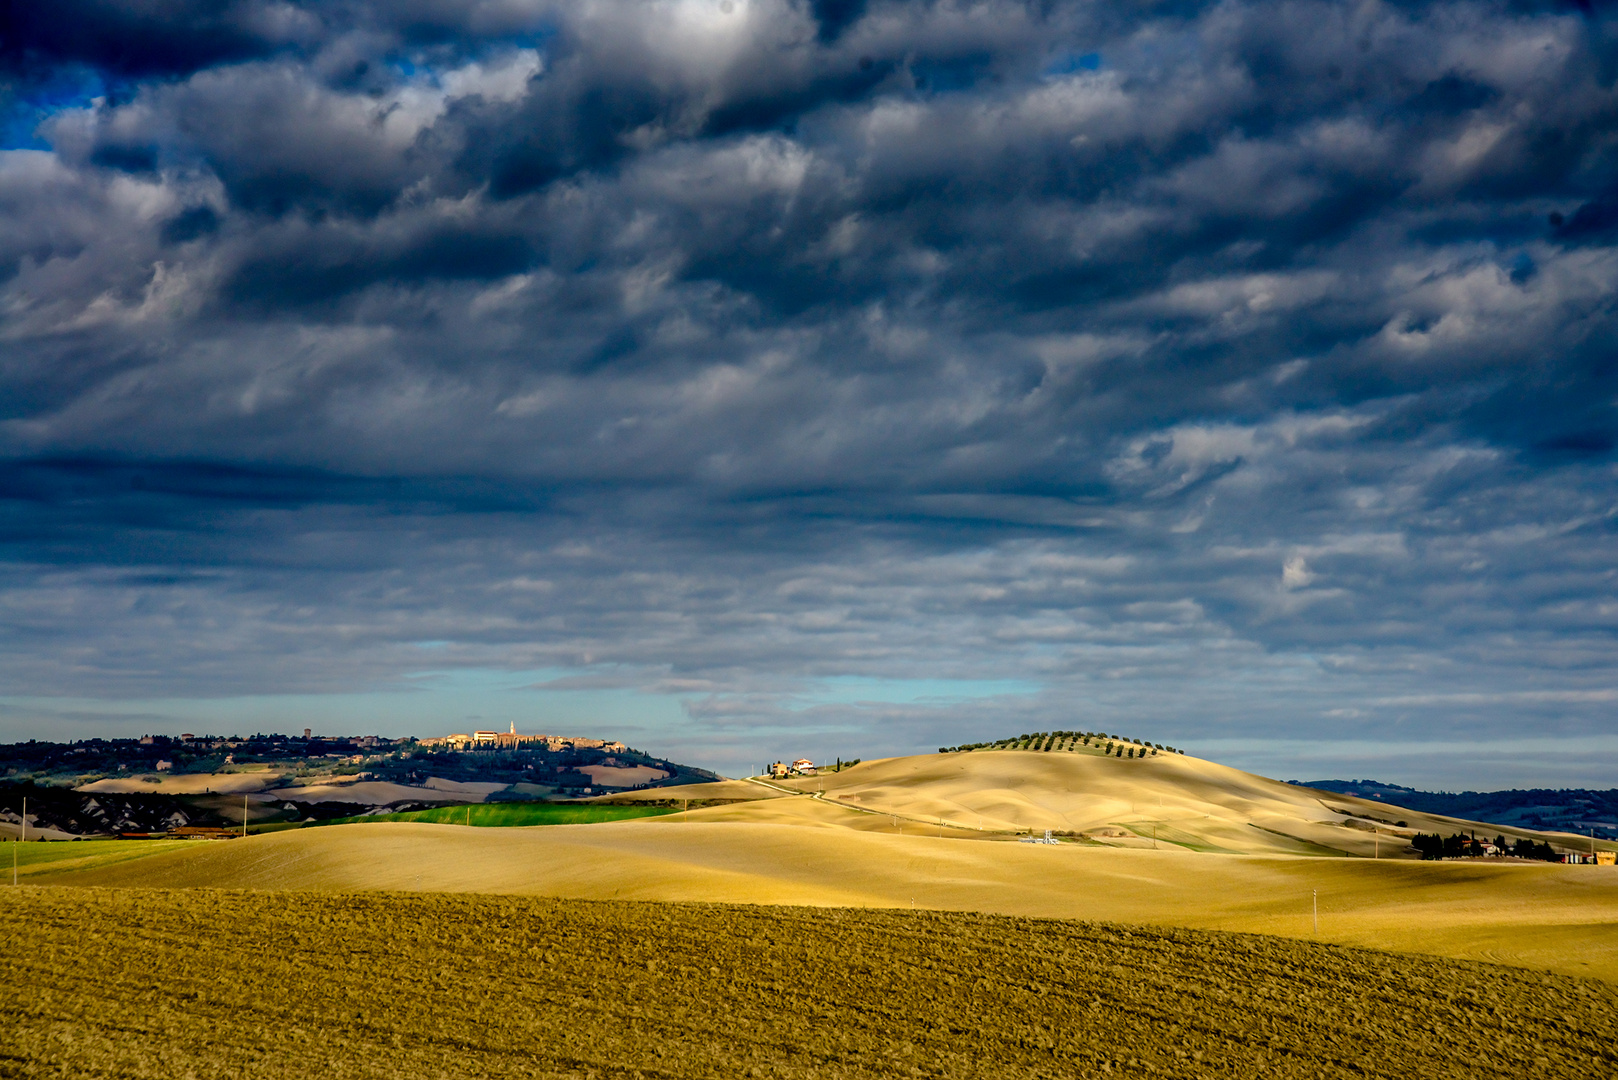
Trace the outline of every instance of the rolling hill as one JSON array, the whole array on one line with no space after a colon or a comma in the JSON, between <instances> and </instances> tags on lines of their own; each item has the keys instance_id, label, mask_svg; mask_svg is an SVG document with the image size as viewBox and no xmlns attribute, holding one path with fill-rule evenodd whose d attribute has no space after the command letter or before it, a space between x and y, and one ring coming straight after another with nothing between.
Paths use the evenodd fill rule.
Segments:
<instances>
[{"instance_id":1,"label":"rolling hill","mask_svg":"<svg viewBox=\"0 0 1618 1080\"><path fill-rule=\"evenodd\" d=\"M1430 792L1369 780L1315 780L1306 785L1321 790L1355 795L1372 801L1454 817L1543 831L1560 831L1618 841L1618 789L1517 789L1487 792Z\"/></svg>"},{"instance_id":2,"label":"rolling hill","mask_svg":"<svg viewBox=\"0 0 1618 1080\"><path fill-rule=\"evenodd\" d=\"M40 866L24 882L114 886L352 892L377 890L525 894L572 898L791 904L839 907L911 907L1245 931L1444 956L1488 960L1618 981L1618 874L1606 867L1313 858L1293 856L1211 856L1188 851L966 842L801 825L690 821L674 816L628 822L521 829L382 823L285 832L226 842L179 844L146 858L84 868Z\"/></svg>"},{"instance_id":3,"label":"rolling hill","mask_svg":"<svg viewBox=\"0 0 1618 1080\"><path fill-rule=\"evenodd\" d=\"M1417 832L1461 832L1549 840L1571 851L1591 848L1588 838L1468 821L1277 781L1199 758L1174 753L1128 760L1086 752L994 750L883 759L816 776L752 783L760 795L794 793L804 798L784 802L734 804L690 811L691 820L836 825L861 830L996 837L1049 830L1112 847L1173 847L1205 853L1420 858L1408 843ZM698 796L705 786L662 789L657 797ZM826 805L817 810L791 804L810 800ZM1593 847L1612 851L1613 843L1597 841Z\"/></svg>"},{"instance_id":4,"label":"rolling hill","mask_svg":"<svg viewBox=\"0 0 1618 1080\"><path fill-rule=\"evenodd\" d=\"M734 781L649 792L660 800L701 799L711 787L731 801L656 817L599 824L493 829L447 824L378 822L292 831L219 843L153 847L151 857L69 860L23 868L25 881L107 886L209 887L342 892L385 890L532 894L574 898L933 908L1246 931L1513 964L1618 980L1618 871L1606 866L1563 866L1514 860L1420 862L1407 849L1411 832L1465 830L1468 824L1291 785L1177 754L1133 760L1061 752L997 751L874 760L837 773L776 783ZM1048 830L1075 835L1054 845L1017 843L1018 834Z\"/></svg>"}]
</instances>

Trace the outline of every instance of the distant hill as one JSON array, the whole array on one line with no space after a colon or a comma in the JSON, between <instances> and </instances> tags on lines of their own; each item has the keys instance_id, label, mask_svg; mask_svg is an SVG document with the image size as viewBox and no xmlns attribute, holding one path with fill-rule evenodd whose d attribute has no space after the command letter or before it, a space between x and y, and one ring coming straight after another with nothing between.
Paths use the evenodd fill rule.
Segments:
<instances>
[{"instance_id":1,"label":"distant hill","mask_svg":"<svg viewBox=\"0 0 1618 1080\"><path fill-rule=\"evenodd\" d=\"M21 835L20 821L26 799L29 836L36 839L70 839L83 836L113 836L121 833L160 834L181 827L240 827L244 810L240 794L178 795L162 792L84 792L65 787L0 781L0 838L13 839ZM287 804L254 800L248 820L256 826L267 821L330 818L367 813L372 808L364 803L329 802L313 805L299 805L297 812L282 810Z\"/></svg>"},{"instance_id":2,"label":"distant hill","mask_svg":"<svg viewBox=\"0 0 1618 1080\"><path fill-rule=\"evenodd\" d=\"M1172 846L1196 852L1258 855L1276 854L1420 859L1412 843L1418 833L1449 835L1474 828L1476 823L1451 814L1434 814L1388 798L1370 799L1292 785L1149 744L1059 733L1011 749L1004 743L918 756L869 761L838 772L762 783L811 798L711 807L682 816L693 821L744 821L833 825L859 830L974 835L1044 832L1095 845L1151 849ZM1512 839L1546 840L1538 831L1519 826L1493 826Z\"/></svg>"},{"instance_id":3,"label":"distant hill","mask_svg":"<svg viewBox=\"0 0 1618 1080\"><path fill-rule=\"evenodd\" d=\"M1604 790L1570 789L1519 789L1491 792L1434 793L1372 780L1313 780L1291 783L1341 794L1347 794L1428 813L1523 829L1577 833L1618 840L1618 789Z\"/></svg>"},{"instance_id":4,"label":"distant hill","mask_svg":"<svg viewBox=\"0 0 1618 1080\"><path fill-rule=\"evenodd\" d=\"M441 804L558 800L717 782L717 774L595 739L549 739L466 747L372 736L331 738L256 734L249 737L195 736L0 744L0 839L20 835L23 804L26 799L31 836L54 839L134 833L163 833L179 827L240 827L246 814L250 825L289 824L355 816L378 810L415 811Z\"/></svg>"}]
</instances>

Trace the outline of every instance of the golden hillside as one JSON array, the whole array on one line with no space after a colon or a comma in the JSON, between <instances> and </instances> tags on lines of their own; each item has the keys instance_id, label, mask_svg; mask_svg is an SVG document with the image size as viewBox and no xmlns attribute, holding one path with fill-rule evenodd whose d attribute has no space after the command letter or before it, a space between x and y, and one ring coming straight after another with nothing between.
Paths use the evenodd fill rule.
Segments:
<instances>
[{"instance_id":1,"label":"golden hillside","mask_svg":"<svg viewBox=\"0 0 1618 1080\"><path fill-rule=\"evenodd\" d=\"M105 867L41 866L24 881L85 885L349 892L374 890L525 894L584 899L620 899L942 909L1246 931L1513 964L1618 981L1618 874L1609 867L1313 858L1293 856L1212 856L1183 850L1123 850L1094 846L972 842L799 825L696 821L680 816L604 824L512 829L379 822L278 833L225 842L170 845L166 852ZM1318 894L1319 933L1311 913Z\"/></svg>"},{"instance_id":2,"label":"golden hillside","mask_svg":"<svg viewBox=\"0 0 1618 1080\"><path fill-rule=\"evenodd\" d=\"M813 777L768 782L768 788L793 792L830 805L824 813L784 805L717 807L691 813L696 820L785 821L793 813L821 824L840 824L864 830L924 832L943 830L987 837L1043 830L1084 835L1091 841L1118 847L1173 847L1206 853L1326 855L1414 859L1408 841L1417 831L1550 839L1582 851L1588 840L1433 816L1380 803L1288 784L1194 757L1167 753L1129 760L1092 753L995 750L882 759ZM867 820L833 812L831 806L862 813Z\"/></svg>"},{"instance_id":3,"label":"golden hillside","mask_svg":"<svg viewBox=\"0 0 1618 1080\"><path fill-rule=\"evenodd\" d=\"M1195 758L1167 754L1132 760L1090 754L997 751L888 759L780 784L739 781L645 792L658 799L745 798L657 818L593 825L501 829L381 822L283 832L216 844L172 845L92 857L90 845L62 845L61 859L24 868L24 880L116 886L525 893L557 897L951 909L1258 932L1509 963L1618 980L1618 872L1612 868L1503 861L1423 863L1408 856L1406 839L1413 830L1454 832L1464 824L1281 783ZM1077 836L1057 845L1017 843L1016 834L1047 829Z\"/></svg>"}]
</instances>

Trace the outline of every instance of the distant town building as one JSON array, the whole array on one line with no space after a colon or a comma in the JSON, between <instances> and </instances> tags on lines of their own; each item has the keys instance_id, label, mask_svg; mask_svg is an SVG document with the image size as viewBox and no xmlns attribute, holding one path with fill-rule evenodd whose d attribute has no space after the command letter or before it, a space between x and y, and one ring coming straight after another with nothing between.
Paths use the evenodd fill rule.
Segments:
<instances>
[{"instance_id":1,"label":"distant town building","mask_svg":"<svg viewBox=\"0 0 1618 1080\"><path fill-rule=\"evenodd\" d=\"M516 732L514 723L510 723L507 733L491 730L479 730L472 733L454 733L447 736L420 740L418 745L425 747L440 746L455 749L518 749L525 745L541 745L550 752L558 752L569 749L601 749L615 754L629 749L623 742L587 738L550 735L525 735Z\"/></svg>"},{"instance_id":2,"label":"distant town building","mask_svg":"<svg viewBox=\"0 0 1618 1080\"><path fill-rule=\"evenodd\" d=\"M800 758L789 764L779 761L768 766L766 770L767 775L777 779L803 775L811 776L816 775L816 767L812 761L806 758Z\"/></svg>"},{"instance_id":3,"label":"distant town building","mask_svg":"<svg viewBox=\"0 0 1618 1080\"><path fill-rule=\"evenodd\" d=\"M160 760L155 763L155 771L162 772L171 771L174 762L166 760Z\"/></svg>"}]
</instances>

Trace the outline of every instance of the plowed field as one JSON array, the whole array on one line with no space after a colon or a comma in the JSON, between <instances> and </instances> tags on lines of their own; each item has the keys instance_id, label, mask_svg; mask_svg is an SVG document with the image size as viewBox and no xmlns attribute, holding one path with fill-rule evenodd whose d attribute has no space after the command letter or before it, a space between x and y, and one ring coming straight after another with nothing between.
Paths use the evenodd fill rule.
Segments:
<instances>
[{"instance_id":1,"label":"plowed field","mask_svg":"<svg viewBox=\"0 0 1618 1080\"><path fill-rule=\"evenodd\" d=\"M0 1040L0 1076L360 1078L539 1077L1021 1077L1040 1076L1580 1078L1618 1074L1618 988L1597 981L1254 936L959 913L568 901L521 897L371 893L363 895L22 887L0 891L0 977L8 990L7 1036Z\"/></svg>"}]
</instances>

